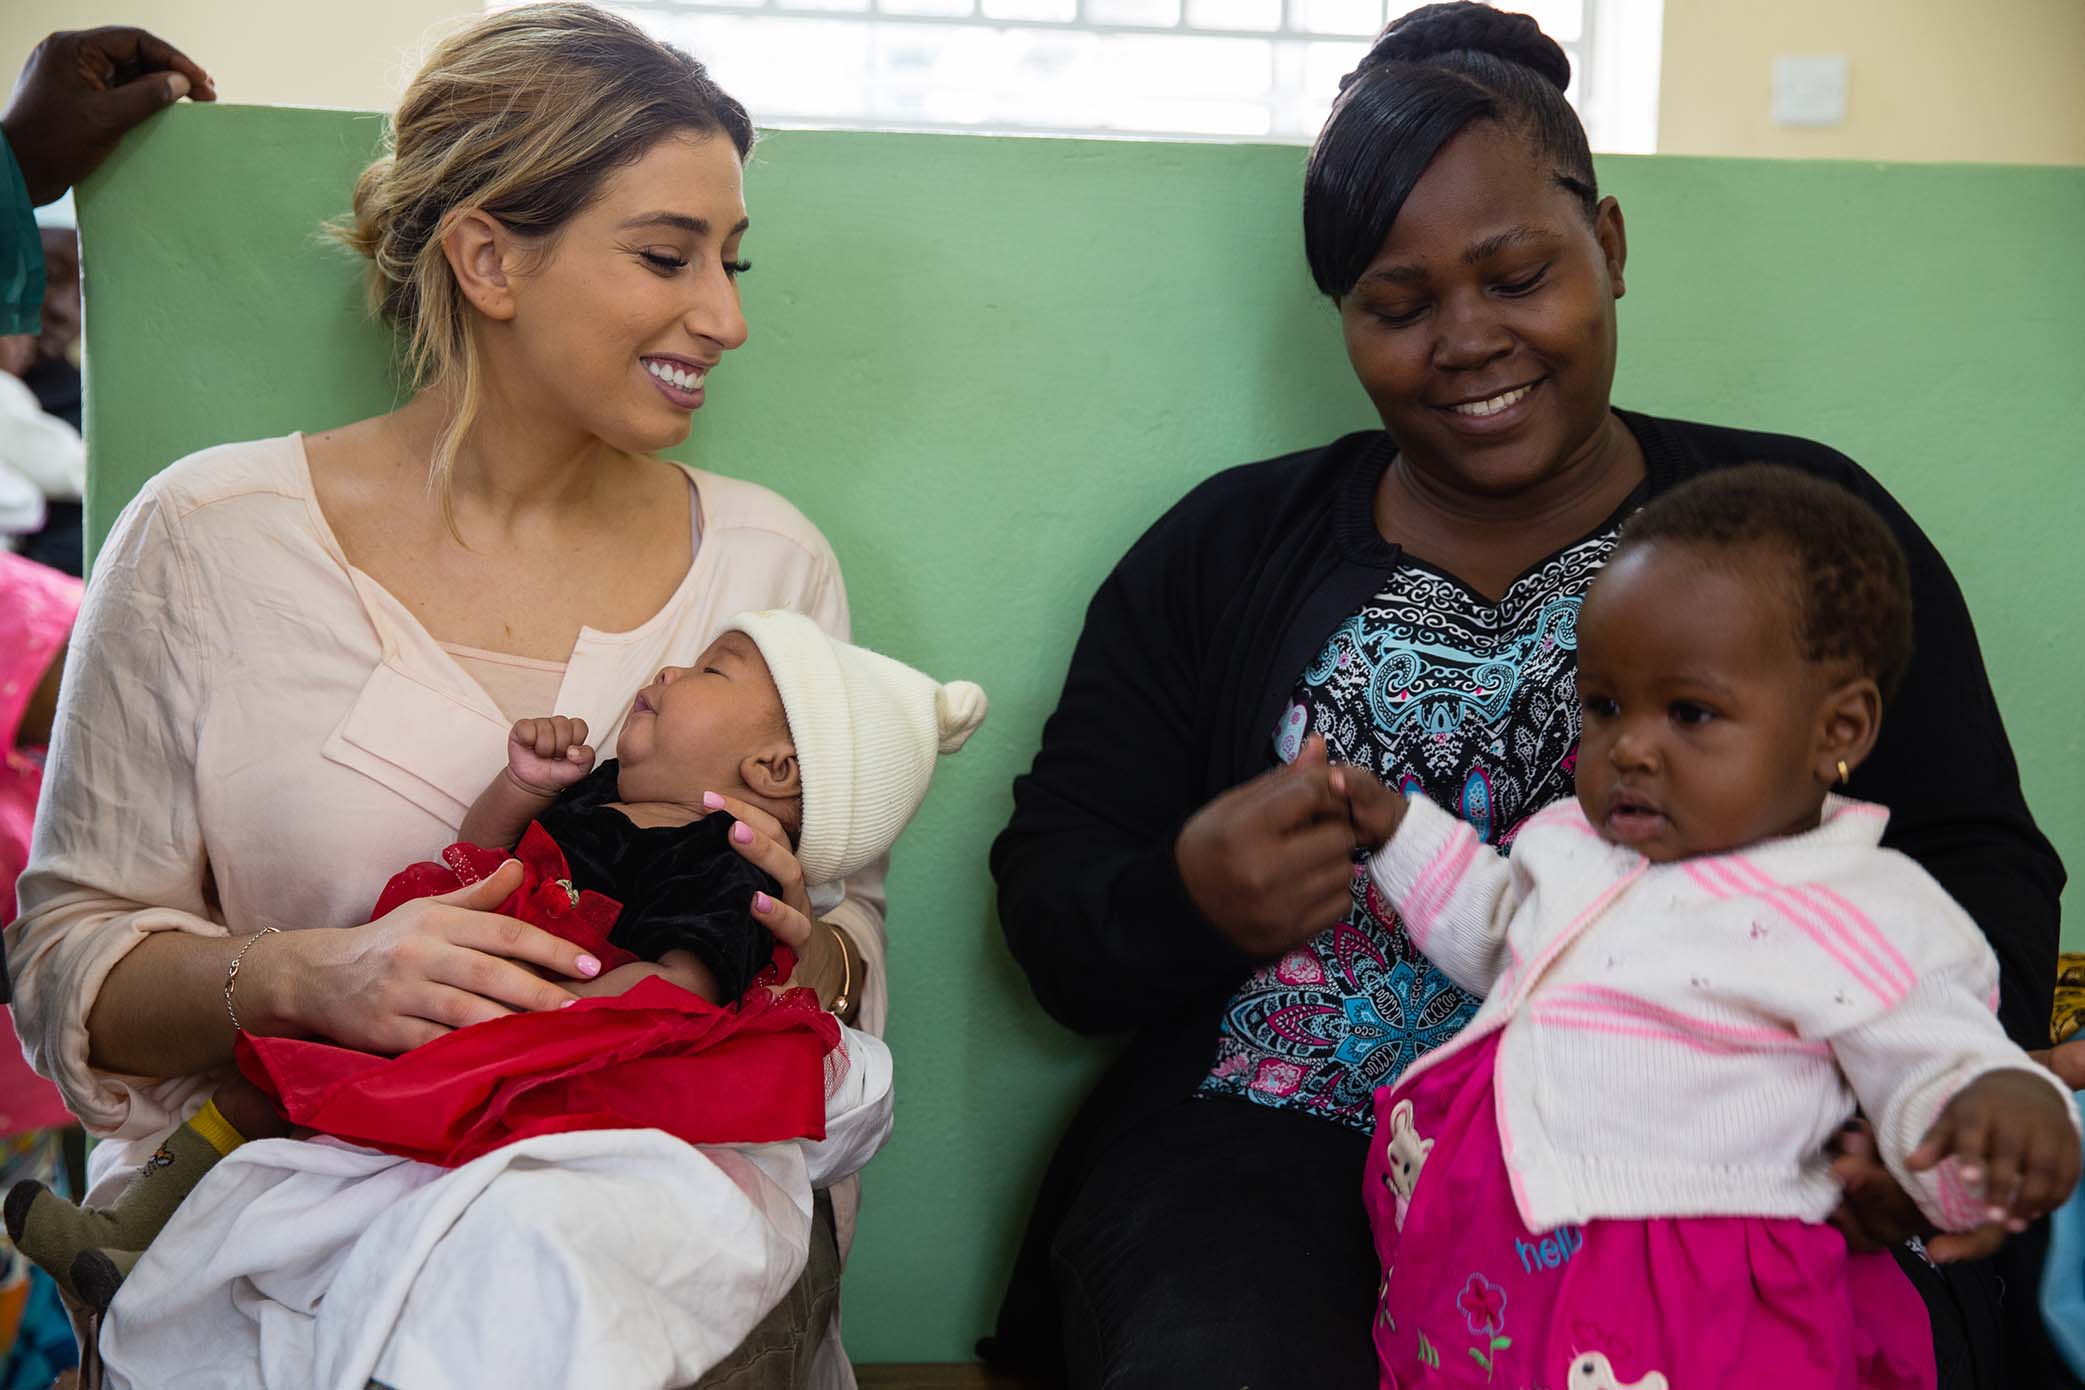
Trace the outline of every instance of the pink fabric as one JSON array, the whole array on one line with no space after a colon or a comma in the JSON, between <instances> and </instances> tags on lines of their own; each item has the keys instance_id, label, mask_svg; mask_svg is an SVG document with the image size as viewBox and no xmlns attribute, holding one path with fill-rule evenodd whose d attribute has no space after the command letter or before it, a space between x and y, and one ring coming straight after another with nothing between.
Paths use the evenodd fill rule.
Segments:
<instances>
[{"instance_id":1,"label":"pink fabric","mask_svg":"<svg viewBox=\"0 0 2085 1390\"><path fill-rule=\"evenodd\" d=\"M1744 1217L1596 1221L1543 1233L1529 1232L1518 1215L1496 1113L1497 1034L1403 1086L1377 1092L1377 1130L1366 1171L1364 1194L1384 1275L1374 1327L1383 1390L1428 1386L1544 1386L1559 1390L1811 1390L1933 1390L1935 1379L1929 1323L1920 1298L1889 1255L1851 1256L1833 1229L1794 1220Z\"/></svg>"},{"instance_id":2,"label":"pink fabric","mask_svg":"<svg viewBox=\"0 0 2085 1390\"><path fill-rule=\"evenodd\" d=\"M34 815L42 778L42 749L18 750L15 738L25 709L71 630L83 593L79 579L0 550L0 756L5 756L0 771L0 928L12 922L16 914L16 882L27 861ZM19 1048L0 1043L0 1136L75 1123L55 1088L31 1071Z\"/></svg>"},{"instance_id":3,"label":"pink fabric","mask_svg":"<svg viewBox=\"0 0 2085 1390\"><path fill-rule=\"evenodd\" d=\"M0 550L0 751L5 757L5 768L0 770L0 928L11 922L16 913L15 883L27 861L32 820L42 777L41 749L18 750L15 745L20 720L53 659L70 632L82 598L82 582L58 571Z\"/></svg>"}]
</instances>

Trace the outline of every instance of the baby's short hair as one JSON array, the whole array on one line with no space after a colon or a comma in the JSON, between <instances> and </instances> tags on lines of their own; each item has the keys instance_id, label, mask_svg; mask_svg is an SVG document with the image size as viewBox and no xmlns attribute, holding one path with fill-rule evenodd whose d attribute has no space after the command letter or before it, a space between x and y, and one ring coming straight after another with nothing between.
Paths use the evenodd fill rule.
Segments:
<instances>
[{"instance_id":1,"label":"baby's short hair","mask_svg":"<svg viewBox=\"0 0 2085 1390\"><path fill-rule=\"evenodd\" d=\"M1653 500L1625 523L1617 551L1656 542L1729 548L1754 546L1778 549L1793 563L1791 598L1800 616L1799 638L1806 658L1818 662L1845 662L1876 681L1885 701L1894 697L1909 664L1913 644L1912 609L1907 562L1898 541L1876 512L1849 490L1791 467L1754 463L1718 470L1693 480Z\"/></svg>"}]
</instances>

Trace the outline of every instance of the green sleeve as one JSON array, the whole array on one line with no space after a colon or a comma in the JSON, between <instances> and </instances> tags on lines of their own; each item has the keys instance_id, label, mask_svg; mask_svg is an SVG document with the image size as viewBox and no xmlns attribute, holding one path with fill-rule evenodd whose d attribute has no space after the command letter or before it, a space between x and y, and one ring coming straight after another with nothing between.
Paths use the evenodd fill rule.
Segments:
<instances>
[{"instance_id":1,"label":"green sleeve","mask_svg":"<svg viewBox=\"0 0 2085 1390\"><path fill-rule=\"evenodd\" d=\"M23 175L4 136L0 136L0 164L4 164L4 173L0 173L0 335L40 332L45 276L41 237Z\"/></svg>"}]
</instances>

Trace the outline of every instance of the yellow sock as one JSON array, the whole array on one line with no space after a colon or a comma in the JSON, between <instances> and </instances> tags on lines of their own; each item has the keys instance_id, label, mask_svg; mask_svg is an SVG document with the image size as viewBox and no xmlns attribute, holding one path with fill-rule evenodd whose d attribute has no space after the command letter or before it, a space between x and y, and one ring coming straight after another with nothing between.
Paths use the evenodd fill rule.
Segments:
<instances>
[{"instance_id":1,"label":"yellow sock","mask_svg":"<svg viewBox=\"0 0 2085 1390\"><path fill-rule=\"evenodd\" d=\"M71 1276L83 1252L98 1250L109 1257L96 1266L105 1298L129 1268L119 1255L143 1250L165 1225L185 1196L216 1163L247 1140L211 1101L161 1143L110 1207L83 1210L33 1181L20 1182L8 1193L4 1204L6 1227L20 1252L53 1276L63 1290L77 1299L83 1295Z\"/></svg>"},{"instance_id":2,"label":"yellow sock","mask_svg":"<svg viewBox=\"0 0 2085 1390\"><path fill-rule=\"evenodd\" d=\"M217 1151L220 1158L246 1142L245 1138L217 1107L213 1097L188 1122L191 1128Z\"/></svg>"}]
</instances>

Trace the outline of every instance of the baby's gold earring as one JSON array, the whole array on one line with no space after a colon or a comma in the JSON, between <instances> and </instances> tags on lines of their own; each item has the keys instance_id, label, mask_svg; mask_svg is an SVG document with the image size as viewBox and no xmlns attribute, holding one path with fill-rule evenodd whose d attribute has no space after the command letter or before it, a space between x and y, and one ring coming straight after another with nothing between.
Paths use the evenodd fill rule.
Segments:
<instances>
[{"instance_id":1,"label":"baby's gold earring","mask_svg":"<svg viewBox=\"0 0 2085 1390\"><path fill-rule=\"evenodd\" d=\"M1847 763L1843 758L1837 761L1838 783L1843 786L1849 779L1849 771Z\"/></svg>"}]
</instances>

